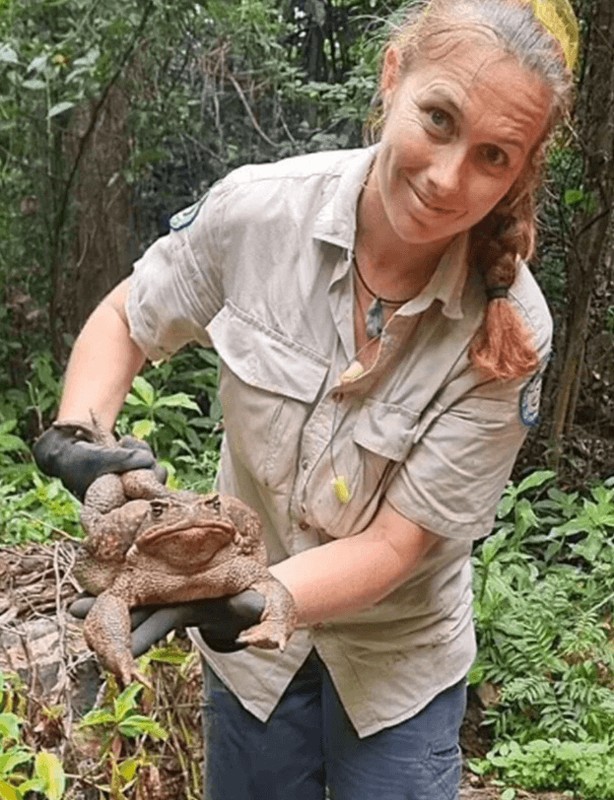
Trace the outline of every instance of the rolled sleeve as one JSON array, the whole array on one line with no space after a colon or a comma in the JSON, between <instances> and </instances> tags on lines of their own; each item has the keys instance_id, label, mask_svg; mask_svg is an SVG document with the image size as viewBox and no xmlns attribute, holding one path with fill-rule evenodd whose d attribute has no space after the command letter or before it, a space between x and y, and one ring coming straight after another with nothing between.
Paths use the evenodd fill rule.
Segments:
<instances>
[{"instance_id":1,"label":"rolled sleeve","mask_svg":"<svg viewBox=\"0 0 614 800\"><path fill-rule=\"evenodd\" d=\"M173 230L153 243L136 263L130 279L126 309L132 338L151 360L166 359L188 342L198 342L205 346L212 346L205 328L223 304L222 272L216 233L220 212L213 190L200 207L192 222L178 230Z\"/></svg>"},{"instance_id":2,"label":"rolled sleeve","mask_svg":"<svg viewBox=\"0 0 614 800\"><path fill-rule=\"evenodd\" d=\"M528 428L522 421L520 413L521 397L528 383L524 381L504 384L492 382L480 387L440 413L423 433L388 489L386 499L403 516L441 536L463 540L476 539L490 534L498 502L508 480L519 449L525 439Z\"/></svg>"}]
</instances>

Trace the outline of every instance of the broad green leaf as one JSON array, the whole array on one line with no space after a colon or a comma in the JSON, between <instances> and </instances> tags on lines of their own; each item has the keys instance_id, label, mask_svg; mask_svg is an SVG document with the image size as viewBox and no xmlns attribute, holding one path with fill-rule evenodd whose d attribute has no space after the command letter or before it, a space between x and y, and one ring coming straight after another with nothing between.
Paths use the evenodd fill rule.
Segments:
<instances>
[{"instance_id":1,"label":"broad green leaf","mask_svg":"<svg viewBox=\"0 0 614 800\"><path fill-rule=\"evenodd\" d=\"M145 419L136 421L132 427L132 435L140 439L146 439L155 430L156 426L155 422L152 420Z\"/></svg>"},{"instance_id":2,"label":"broad green leaf","mask_svg":"<svg viewBox=\"0 0 614 800\"><path fill-rule=\"evenodd\" d=\"M135 682L129 686L115 699L114 704L115 717L116 721L122 720L136 705L136 697L143 690L143 685Z\"/></svg>"},{"instance_id":3,"label":"broad green leaf","mask_svg":"<svg viewBox=\"0 0 614 800\"><path fill-rule=\"evenodd\" d=\"M33 777L23 782L17 787L20 793L25 797L31 797L31 792L35 792L39 794L43 793L43 788L42 781L37 777Z\"/></svg>"},{"instance_id":4,"label":"broad green leaf","mask_svg":"<svg viewBox=\"0 0 614 800\"><path fill-rule=\"evenodd\" d=\"M135 777L137 769L141 763L141 759L135 757L133 758L128 758L121 762L118 767L119 772L124 781L129 782Z\"/></svg>"},{"instance_id":5,"label":"broad green leaf","mask_svg":"<svg viewBox=\"0 0 614 800\"><path fill-rule=\"evenodd\" d=\"M42 751L35 756L35 774L40 780L42 784L42 788L48 800L60 800L64 793L66 785L66 780L64 770L61 762L55 754L47 751Z\"/></svg>"},{"instance_id":6,"label":"broad green leaf","mask_svg":"<svg viewBox=\"0 0 614 800\"><path fill-rule=\"evenodd\" d=\"M100 55L100 51L97 47L92 48L82 57L75 59L74 64L75 67L81 67L85 66L88 67L94 65L98 59Z\"/></svg>"},{"instance_id":7,"label":"broad green leaf","mask_svg":"<svg viewBox=\"0 0 614 800\"><path fill-rule=\"evenodd\" d=\"M161 647L159 648L151 649L147 654L147 660L162 663L177 665L182 665L191 655L185 651L170 647Z\"/></svg>"},{"instance_id":8,"label":"broad green leaf","mask_svg":"<svg viewBox=\"0 0 614 800\"><path fill-rule=\"evenodd\" d=\"M71 101L63 101L56 104L49 110L48 114L48 118L52 118L74 107L75 103Z\"/></svg>"},{"instance_id":9,"label":"broad green leaf","mask_svg":"<svg viewBox=\"0 0 614 800\"><path fill-rule=\"evenodd\" d=\"M153 387L144 377L139 375L135 377L132 386L133 392L149 407L153 406L155 399L155 391Z\"/></svg>"},{"instance_id":10,"label":"broad green leaf","mask_svg":"<svg viewBox=\"0 0 614 800\"><path fill-rule=\"evenodd\" d=\"M19 735L19 728L21 721L19 717L12 713L0 714L0 738L18 739Z\"/></svg>"},{"instance_id":11,"label":"broad green leaf","mask_svg":"<svg viewBox=\"0 0 614 800\"><path fill-rule=\"evenodd\" d=\"M15 452L19 451L23 452L27 452L30 450L20 437L10 434L0 434L0 452Z\"/></svg>"},{"instance_id":12,"label":"broad green leaf","mask_svg":"<svg viewBox=\"0 0 614 800\"><path fill-rule=\"evenodd\" d=\"M3 800L22 800L22 794L15 789L15 788L5 781L0 779L0 797Z\"/></svg>"},{"instance_id":13,"label":"broad green leaf","mask_svg":"<svg viewBox=\"0 0 614 800\"><path fill-rule=\"evenodd\" d=\"M168 738L168 734L166 730L156 722L150 718L142 715L130 715L124 722L120 723L118 727L120 732L124 735L133 738L145 734L150 736L155 739L160 739L164 740Z\"/></svg>"},{"instance_id":14,"label":"broad green leaf","mask_svg":"<svg viewBox=\"0 0 614 800\"><path fill-rule=\"evenodd\" d=\"M20 765L31 761L33 757L32 753L22 750L16 749L12 749L7 752L0 754L0 775L9 775Z\"/></svg>"},{"instance_id":15,"label":"broad green leaf","mask_svg":"<svg viewBox=\"0 0 614 800\"><path fill-rule=\"evenodd\" d=\"M126 405L133 406L143 406L145 405L142 399L131 393L126 396L125 401Z\"/></svg>"},{"instance_id":16,"label":"broad green leaf","mask_svg":"<svg viewBox=\"0 0 614 800\"><path fill-rule=\"evenodd\" d=\"M112 713L104 709L94 709L86 714L80 722L78 727L90 727L100 725L115 723L116 719Z\"/></svg>"},{"instance_id":17,"label":"broad green leaf","mask_svg":"<svg viewBox=\"0 0 614 800\"><path fill-rule=\"evenodd\" d=\"M21 85L24 88L32 90L42 90L46 88L46 83L39 79L34 78L32 79L24 80Z\"/></svg>"},{"instance_id":18,"label":"broad green leaf","mask_svg":"<svg viewBox=\"0 0 614 800\"><path fill-rule=\"evenodd\" d=\"M556 473L548 470L538 471L532 473L522 480L517 489L517 493L520 494L528 490L539 486L556 477Z\"/></svg>"},{"instance_id":19,"label":"broad green leaf","mask_svg":"<svg viewBox=\"0 0 614 800\"><path fill-rule=\"evenodd\" d=\"M564 195L564 199L565 205L569 206L573 206L579 204L585 197L585 192L581 189L570 188L565 191Z\"/></svg>"},{"instance_id":20,"label":"broad green leaf","mask_svg":"<svg viewBox=\"0 0 614 800\"><path fill-rule=\"evenodd\" d=\"M30 63L27 68L27 72L40 72L47 66L48 60L48 54L41 54L43 55L36 56Z\"/></svg>"},{"instance_id":21,"label":"broad green leaf","mask_svg":"<svg viewBox=\"0 0 614 800\"><path fill-rule=\"evenodd\" d=\"M18 64L19 62L18 57L16 52L10 45L6 44L0 44L0 62L12 64Z\"/></svg>"},{"instance_id":22,"label":"broad green leaf","mask_svg":"<svg viewBox=\"0 0 614 800\"><path fill-rule=\"evenodd\" d=\"M197 411L200 411L200 408L195 401L190 398L186 393L178 393L173 395L158 398L154 403L154 407L178 407L185 408Z\"/></svg>"}]
</instances>

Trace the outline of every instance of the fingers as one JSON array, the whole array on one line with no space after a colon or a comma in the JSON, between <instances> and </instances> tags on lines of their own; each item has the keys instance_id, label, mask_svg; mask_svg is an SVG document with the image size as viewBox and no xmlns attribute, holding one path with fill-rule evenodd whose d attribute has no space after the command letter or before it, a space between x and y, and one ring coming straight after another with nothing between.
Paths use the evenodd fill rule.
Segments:
<instances>
[{"instance_id":1,"label":"fingers","mask_svg":"<svg viewBox=\"0 0 614 800\"><path fill-rule=\"evenodd\" d=\"M97 449L94 455L100 472L123 472L135 469L143 469L152 468L155 464L155 457L150 449L138 448L127 448L121 447L108 448L84 443L76 446L80 446L86 448Z\"/></svg>"},{"instance_id":2,"label":"fingers","mask_svg":"<svg viewBox=\"0 0 614 800\"><path fill-rule=\"evenodd\" d=\"M97 598L87 594L80 596L69 605L68 612L77 619L85 619L95 602ZM157 610L157 607L142 607L132 610L130 614L131 624L131 631L138 627Z\"/></svg>"},{"instance_id":3,"label":"fingers","mask_svg":"<svg viewBox=\"0 0 614 800\"><path fill-rule=\"evenodd\" d=\"M78 619L84 619L96 600L96 598L88 595L77 598L68 608L68 610L71 615Z\"/></svg>"},{"instance_id":4,"label":"fingers","mask_svg":"<svg viewBox=\"0 0 614 800\"><path fill-rule=\"evenodd\" d=\"M177 615L177 609L172 606L159 608L151 614L137 627L132 631L132 655L136 657L140 656L177 626L178 622Z\"/></svg>"},{"instance_id":5,"label":"fingers","mask_svg":"<svg viewBox=\"0 0 614 800\"><path fill-rule=\"evenodd\" d=\"M228 605L233 614L239 619L250 625L260 620L263 611L265 606L265 597L255 590L249 589L243 591L238 594L231 597L227 598Z\"/></svg>"}]
</instances>

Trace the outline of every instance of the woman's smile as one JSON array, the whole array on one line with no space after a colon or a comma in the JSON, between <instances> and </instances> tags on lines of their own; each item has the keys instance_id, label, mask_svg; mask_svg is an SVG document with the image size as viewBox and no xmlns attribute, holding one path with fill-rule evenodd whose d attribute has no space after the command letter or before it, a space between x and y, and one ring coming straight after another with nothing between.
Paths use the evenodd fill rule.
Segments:
<instances>
[{"instance_id":1,"label":"woman's smile","mask_svg":"<svg viewBox=\"0 0 614 800\"><path fill-rule=\"evenodd\" d=\"M424 195L408 178L407 182L410 190L422 211L428 215L451 215L457 213L454 208L447 208L440 205L441 201Z\"/></svg>"}]
</instances>

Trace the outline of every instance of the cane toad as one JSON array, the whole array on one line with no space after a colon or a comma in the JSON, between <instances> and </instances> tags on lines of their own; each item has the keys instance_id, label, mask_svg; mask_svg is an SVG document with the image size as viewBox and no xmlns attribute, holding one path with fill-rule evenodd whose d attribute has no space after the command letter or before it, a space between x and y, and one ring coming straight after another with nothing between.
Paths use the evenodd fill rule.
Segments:
<instances>
[{"instance_id":1,"label":"cane toad","mask_svg":"<svg viewBox=\"0 0 614 800\"><path fill-rule=\"evenodd\" d=\"M85 620L84 634L89 646L97 653L104 665L118 676L124 684L139 677L130 650L130 609L140 606L167 604L233 595L247 589L254 589L264 596L265 606L259 623L242 632L238 641L263 648L283 650L296 624L296 612L292 595L269 573L260 520L256 513L237 498L216 493L205 495L187 491L172 491L156 480L150 470L134 470L121 475L107 474L95 480L86 493L80 519L87 536L74 569L75 575L85 590L97 597ZM100 432L93 429L91 441L100 441Z\"/></svg>"}]
</instances>

